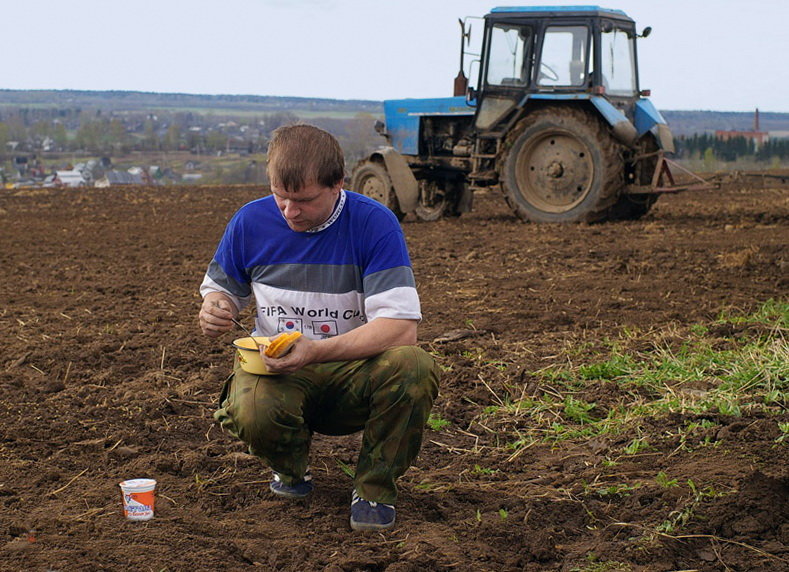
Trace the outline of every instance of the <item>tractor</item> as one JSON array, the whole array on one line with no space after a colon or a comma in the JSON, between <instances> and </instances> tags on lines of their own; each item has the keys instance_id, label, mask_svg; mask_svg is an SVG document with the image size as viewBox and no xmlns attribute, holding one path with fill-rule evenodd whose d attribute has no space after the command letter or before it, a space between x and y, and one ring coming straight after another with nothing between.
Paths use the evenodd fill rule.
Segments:
<instances>
[{"instance_id":1,"label":"tractor","mask_svg":"<svg viewBox=\"0 0 789 572\"><path fill-rule=\"evenodd\" d=\"M651 30L648 26L639 35L633 20L621 11L592 6L542 7L495 7L485 17L480 53L471 55L467 77L464 63L470 43L470 24L460 19L461 33L460 68L451 98L384 100L385 123L376 122L376 129L388 142L358 163L352 174L350 188L385 204L401 219L409 213L427 221L471 211L474 190L499 187L515 214L523 220L541 223L588 222L621 219L636 219L647 213L661 193L705 187L705 182L691 173L696 184L676 184L669 165L686 171L665 157L674 151L672 135L663 117L639 87L636 38L645 38ZM477 76L476 87L471 87L467 78Z\"/></svg>"}]
</instances>

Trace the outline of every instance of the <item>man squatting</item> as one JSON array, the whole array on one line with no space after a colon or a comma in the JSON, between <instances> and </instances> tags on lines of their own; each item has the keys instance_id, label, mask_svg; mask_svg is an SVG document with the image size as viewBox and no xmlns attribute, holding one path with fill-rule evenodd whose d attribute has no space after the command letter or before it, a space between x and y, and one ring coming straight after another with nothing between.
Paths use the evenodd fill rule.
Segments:
<instances>
[{"instance_id":1,"label":"man squatting","mask_svg":"<svg viewBox=\"0 0 789 572\"><path fill-rule=\"evenodd\" d=\"M344 156L335 137L310 125L292 125L276 129L269 146L267 170L272 194L244 205L230 220L202 283L199 322L203 333L214 338L234 329L233 319L254 298L256 305L255 335L270 336L299 330L303 335L288 354L279 358L262 357L268 369L277 375L257 376L243 371L236 358L233 375L224 385L215 418L275 472L269 490L283 498L301 498L314 489L307 461L312 434L343 435L363 431L352 495L350 526L355 530L383 530L395 525L396 481L414 461L421 446L423 430L438 392L438 369L431 356L415 345L421 309L402 229L394 214L375 200L342 189L345 173Z\"/></svg>"}]
</instances>

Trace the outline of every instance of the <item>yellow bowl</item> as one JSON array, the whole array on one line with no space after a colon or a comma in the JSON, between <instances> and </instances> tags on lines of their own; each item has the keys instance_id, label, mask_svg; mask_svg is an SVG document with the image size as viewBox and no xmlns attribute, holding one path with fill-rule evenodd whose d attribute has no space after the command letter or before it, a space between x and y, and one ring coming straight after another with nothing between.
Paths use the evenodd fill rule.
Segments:
<instances>
[{"instance_id":1,"label":"yellow bowl","mask_svg":"<svg viewBox=\"0 0 789 572\"><path fill-rule=\"evenodd\" d=\"M274 375L267 368L261 356L256 342L265 348L270 342L269 337L257 336L253 338L251 337L240 338L233 341L233 345L236 349L241 367L246 372L257 375Z\"/></svg>"}]
</instances>

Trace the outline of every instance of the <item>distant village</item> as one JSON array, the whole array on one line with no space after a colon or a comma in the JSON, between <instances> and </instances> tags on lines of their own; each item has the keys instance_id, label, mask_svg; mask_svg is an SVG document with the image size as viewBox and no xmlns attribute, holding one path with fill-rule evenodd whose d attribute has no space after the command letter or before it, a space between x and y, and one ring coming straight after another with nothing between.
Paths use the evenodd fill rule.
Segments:
<instances>
[{"instance_id":1,"label":"distant village","mask_svg":"<svg viewBox=\"0 0 789 572\"><path fill-rule=\"evenodd\" d=\"M164 185L212 182L259 183L266 177L259 164L271 129L285 122L298 119L292 114L281 114L269 120L267 130L261 118L246 124L231 120L185 114L116 114L85 117L85 113L62 117L27 117L21 113L4 122L0 121L0 156L0 183L6 188L55 187L104 187L130 185ZM157 165L150 158L158 158Z\"/></svg>"},{"instance_id":2,"label":"distant village","mask_svg":"<svg viewBox=\"0 0 789 572\"><path fill-rule=\"evenodd\" d=\"M107 157L97 160L91 160L73 165L67 165L52 172L46 172L39 159L36 155L30 156L23 155L14 157L13 162L15 172L11 174L2 172L4 188L55 187L65 187L74 188L90 186L103 187L118 185L147 185L154 184L154 177L163 183L169 179L175 181L172 172L166 179L164 172L157 166L152 166L148 168L138 167L123 171L113 169L111 159Z\"/></svg>"},{"instance_id":3,"label":"distant village","mask_svg":"<svg viewBox=\"0 0 789 572\"><path fill-rule=\"evenodd\" d=\"M334 133L345 150L350 166L383 141L373 128L376 116L366 111L367 103L359 103L365 110L346 111L341 103L324 102L326 117L313 115L324 110L289 110L282 107L282 102L266 102L269 111L214 109L208 105L221 103L212 99L189 96L178 104L205 105L205 109L169 107L175 104L171 97L148 94L107 93L96 102L97 94L87 94L88 101L78 93L53 93L50 99L59 102L58 106L16 104L0 106L0 186L8 188L49 187L112 187L128 185L221 184L260 184L266 182L265 152L271 132L281 125L303 120L296 111L311 114L309 121ZM163 107L155 110L125 109L127 95L136 99L154 98L154 103ZM7 93L0 91L6 97L22 97L26 92ZM232 105L249 104L232 97Z\"/></svg>"},{"instance_id":4,"label":"distant village","mask_svg":"<svg viewBox=\"0 0 789 572\"><path fill-rule=\"evenodd\" d=\"M98 159L92 159L72 165L68 163L59 169L47 170L37 155L22 155L15 156L13 160L14 172L8 173L0 169L0 178L6 189L31 188L56 188L107 187L138 185L165 185L201 183L206 176L200 171L201 161L185 161L185 172L177 173L170 167L156 165L134 166L127 169L121 169L114 167L111 157L102 157ZM257 161L251 160L248 165L253 168L257 167ZM251 180L247 182L261 182Z\"/></svg>"}]
</instances>

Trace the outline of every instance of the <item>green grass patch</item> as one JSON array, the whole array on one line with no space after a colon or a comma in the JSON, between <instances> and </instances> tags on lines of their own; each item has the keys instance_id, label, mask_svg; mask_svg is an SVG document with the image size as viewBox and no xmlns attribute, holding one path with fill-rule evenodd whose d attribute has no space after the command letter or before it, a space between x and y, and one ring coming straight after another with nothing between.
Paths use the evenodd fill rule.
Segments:
<instances>
[{"instance_id":1,"label":"green grass patch","mask_svg":"<svg viewBox=\"0 0 789 572\"><path fill-rule=\"evenodd\" d=\"M486 406L479 416L488 427L495 427L497 421L519 427L500 437L508 448L517 450L539 441L553 443L570 439L618 435L635 430L637 435L621 451L626 455L635 455L650 449L649 441L639 433L644 420L664 417L670 414L694 415L719 414L734 416L759 412L772 415L785 411L789 401L789 347L786 337L789 326L789 303L769 300L749 315L722 313L714 323L689 325L682 333L674 328L664 334L656 333L650 349L630 352L624 349L633 333L628 331L624 339L608 341L597 357L585 358L586 363L574 364L569 360L572 350L566 351L568 364L543 369L530 374L544 392L517 398L518 390L510 387L506 396L496 396L497 404ZM711 444L713 422L702 418L669 430L679 435L682 447L689 448ZM584 399L583 394L599 383L607 383L605 393L613 396L607 404ZM778 442L788 441L789 428L783 424ZM737 336L726 336L725 324L734 326Z\"/></svg>"},{"instance_id":2,"label":"green grass patch","mask_svg":"<svg viewBox=\"0 0 789 572\"><path fill-rule=\"evenodd\" d=\"M430 415L427 421L427 426L431 429L435 431L441 431L445 429L451 425L451 422L442 418L438 415L430 414Z\"/></svg>"}]
</instances>

